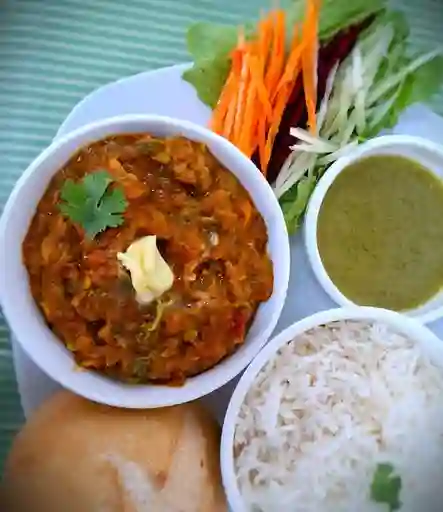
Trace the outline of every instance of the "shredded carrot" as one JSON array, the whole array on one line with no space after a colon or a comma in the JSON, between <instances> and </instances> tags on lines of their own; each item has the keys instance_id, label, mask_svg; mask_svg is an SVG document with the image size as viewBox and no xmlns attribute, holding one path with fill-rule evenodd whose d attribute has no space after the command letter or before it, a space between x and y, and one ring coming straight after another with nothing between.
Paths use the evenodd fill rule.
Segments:
<instances>
[{"instance_id":1,"label":"shredded carrot","mask_svg":"<svg viewBox=\"0 0 443 512\"><path fill-rule=\"evenodd\" d=\"M260 143L259 119L263 119L263 124L264 128L262 137L264 142L265 136L266 124L272 122L272 107L262 78L261 65L257 56L252 55L249 62L250 65L249 69L251 81L247 97L245 112L245 121L242 130L241 142L239 145L240 149L250 158Z\"/></svg>"},{"instance_id":2,"label":"shredded carrot","mask_svg":"<svg viewBox=\"0 0 443 512\"><path fill-rule=\"evenodd\" d=\"M240 45L236 47L233 51L231 55L232 61L232 70L238 75L239 75L242 67L243 58L245 49L243 45L243 40L239 33L240 42L241 41L242 43L240 47Z\"/></svg>"},{"instance_id":3,"label":"shredded carrot","mask_svg":"<svg viewBox=\"0 0 443 512\"><path fill-rule=\"evenodd\" d=\"M246 156L251 157L254 149L252 146L252 136L255 120L255 110L257 105L256 100L256 89L252 81L247 92L247 96L243 111L243 117L237 141L237 146Z\"/></svg>"},{"instance_id":4,"label":"shredded carrot","mask_svg":"<svg viewBox=\"0 0 443 512\"><path fill-rule=\"evenodd\" d=\"M259 24L258 38L259 46L259 52L262 57L263 63L263 74L268 64L268 61L273 34L273 28L272 17L268 16L266 19L262 19Z\"/></svg>"},{"instance_id":5,"label":"shredded carrot","mask_svg":"<svg viewBox=\"0 0 443 512\"><path fill-rule=\"evenodd\" d=\"M287 60L286 65L281 75L278 83L273 92L271 90L273 105L273 118L271 126L269 128L268 135L263 153L263 157L260 157L261 168L263 173L266 174L272 152L272 148L283 116L284 111L295 83L299 74L300 68L300 63L303 50L303 46L299 40L299 32L298 27L295 27L291 46L291 50Z\"/></svg>"},{"instance_id":6,"label":"shredded carrot","mask_svg":"<svg viewBox=\"0 0 443 512\"><path fill-rule=\"evenodd\" d=\"M223 126L222 135L227 139L234 143L234 142L231 138L234 125L235 114L236 110L236 103L234 95L230 100L228 110L226 114L225 121Z\"/></svg>"},{"instance_id":7,"label":"shredded carrot","mask_svg":"<svg viewBox=\"0 0 443 512\"><path fill-rule=\"evenodd\" d=\"M260 167L263 173L266 174L266 169L264 165L266 158L266 121L264 117L260 116L259 118L257 130L258 145L259 155Z\"/></svg>"},{"instance_id":8,"label":"shredded carrot","mask_svg":"<svg viewBox=\"0 0 443 512\"><path fill-rule=\"evenodd\" d=\"M292 41L290 53L287 59L286 65L282 75L274 93L274 100L281 89L281 88L289 82L295 83L295 80L298 75L298 68L304 47L303 43L300 40L300 33L299 26L295 25Z\"/></svg>"},{"instance_id":9,"label":"shredded carrot","mask_svg":"<svg viewBox=\"0 0 443 512\"><path fill-rule=\"evenodd\" d=\"M285 58L285 11L279 10L271 14L273 17L273 38L272 49L270 57L269 69L267 71L265 81L268 92L271 93L277 85L283 69Z\"/></svg>"},{"instance_id":10,"label":"shredded carrot","mask_svg":"<svg viewBox=\"0 0 443 512\"><path fill-rule=\"evenodd\" d=\"M214 110L212 118L210 122L210 128L215 132L229 138L231 130L224 126L229 119L232 125L232 118L233 113L230 110L233 98L235 98L238 90L238 81L239 71L242 65L243 51L237 48L232 52L231 59L231 69L226 82L222 90L220 97Z\"/></svg>"},{"instance_id":11,"label":"shredded carrot","mask_svg":"<svg viewBox=\"0 0 443 512\"><path fill-rule=\"evenodd\" d=\"M255 56L251 58L250 65L250 73L251 81L256 90L258 96L265 115L270 122L272 118L272 107L267 89L266 88L263 79L263 67L259 60L259 57Z\"/></svg>"},{"instance_id":12,"label":"shredded carrot","mask_svg":"<svg viewBox=\"0 0 443 512\"><path fill-rule=\"evenodd\" d=\"M238 120L242 122L238 125L238 132L234 130L234 140L239 149L244 152L246 156L251 157L260 142L257 140L258 132L258 119L264 115L270 124L272 117L272 108L267 90L264 83L264 77L265 63L261 51L261 47L263 43L263 35L259 34L258 40L249 42L245 46L245 57L244 64L248 69L241 69L246 81L243 98L239 98L243 103ZM241 90L238 95L242 94Z\"/></svg>"},{"instance_id":13,"label":"shredded carrot","mask_svg":"<svg viewBox=\"0 0 443 512\"><path fill-rule=\"evenodd\" d=\"M304 25L303 26L303 41L306 45L303 50L302 55L303 84L306 106L308 114L308 125L311 132L315 134L317 130L316 116L317 102L317 70L318 48L318 24L320 3L319 0L307 0L307 5Z\"/></svg>"},{"instance_id":14,"label":"shredded carrot","mask_svg":"<svg viewBox=\"0 0 443 512\"><path fill-rule=\"evenodd\" d=\"M244 118L245 113L246 101L250 81L249 78L249 55L246 53L240 79L239 89L237 98L235 116L234 120L233 135L233 139L234 145L240 140Z\"/></svg>"},{"instance_id":15,"label":"shredded carrot","mask_svg":"<svg viewBox=\"0 0 443 512\"><path fill-rule=\"evenodd\" d=\"M210 125L213 130L228 139L247 156L251 158L257 150L260 161L261 171L266 174L275 141L286 106L297 79L302 72L308 118L308 123L311 131L316 131L317 73L317 62L318 44L317 37L320 0L306 0L307 4L303 27L295 26L289 51L286 53L286 15L284 10L276 7L267 14L261 13L255 38L246 40L243 28L239 29L237 45L231 55L231 69L213 113Z\"/></svg>"},{"instance_id":16,"label":"shredded carrot","mask_svg":"<svg viewBox=\"0 0 443 512\"><path fill-rule=\"evenodd\" d=\"M258 53L257 58L259 63L256 67L251 65L251 77L257 90L259 101L257 106L258 118L256 123L255 134L257 142L254 149L258 148L260 162L264 161L265 155L266 134L268 126L272 123L272 106L270 96L265 81L265 75L270 55L270 48L272 43L273 31L273 17L269 15L266 19L262 19L259 24L258 39Z\"/></svg>"},{"instance_id":17,"label":"shredded carrot","mask_svg":"<svg viewBox=\"0 0 443 512\"><path fill-rule=\"evenodd\" d=\"M271 157L272 149L273 144L279 128L284 111L292 89L292 85L287 83L281 90L277 97L276 101L274 105L273 122L269 129L268 136L266 141L264 161L261 164L262 172L266 175L268 165Z\"/></svg>"},{"instance_id":18,"label":"shredded carrot","mask_svg":"<svg viewBox=\"0 0 443 512\"><path fill-rule=\"evenodd\" d=\"M247 94L247 90L249 83L249 56L246 50L244 32L242 28L239 33L239 38L238 47L243 50L243 55L240 73L240 79L238 88L238 92L236 100L236 106L232 136L232 142L237 146L237 142L240 138L242 127L242 123L244 115L245 103L245 98Z\"/></svg>"},{"instance_id":19,"label":"shredded carrot","mask_svg":"<svg viewBox=\"0 0 443 512\"><path fill-rule=\"evenodd\" d=\"M237 108L237 99L241 72L243 64L244 52L244 48L236 48L233 53L232 58L232 71L234 76L235 86L233 88L232 95L226 100L229 104L222 133L223 136L235 144L235 141L232 139L236 112Z\"/></svg>"},{"instance_id":20,"label":"shredded carrot","mask_svg":"<svg viewBox=\"0 0 443 512\"><path fill-rule=\"evenodd\" d=\"M230 103L230 100L235 90L236 84L236 78L233 70L231 70L226 83L223 89L219 100L213 114L210 124L210 128L215 132L219 134L223 134L223 123L228 111Z\"/></svg>"}]
</instances>

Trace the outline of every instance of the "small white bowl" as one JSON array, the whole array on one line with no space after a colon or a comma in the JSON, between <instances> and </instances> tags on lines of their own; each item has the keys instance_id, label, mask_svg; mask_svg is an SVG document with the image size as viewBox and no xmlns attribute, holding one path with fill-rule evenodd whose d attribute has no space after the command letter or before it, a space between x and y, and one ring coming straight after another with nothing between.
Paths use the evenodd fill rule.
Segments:
<instances>
[{"instance_id":1,"label":"small white bowl","mask_svg":"<svg viewBox=\"0 0 443 512\"><path fill-rule=\"evenodd\" d=\"M288 237L281 209L268 183L252 162L228 141L206 129L188 122L158 116L130 115L111 118L88 125L54 142L31 164L18 181L7 203L0 221L0 301L7 321L21 346L39 367L54 380L74 392L92 400L110 405L131 408L145 408L165 406L187 402L203 396L224 385L243 370L268 340L279 318L285 300L289 278L290 260ZM208 371L187 380L183 387L174 387L147 385L128 385L112 380L93 371L77 371L71 354L47 326L30 292L27 271L22 261L22 243L39 201L47 187L51 178L75 152L85 145L113 134L147 132L159 136L182 135L192 140L206 143L216 158L237 177L250 194L257 208L265 220L268 232L268 250L274 267L274 287L272 297L260 306L243 345L233 354Z\"/></svg>"},{"instance_id":2,"label":"small white bowl","mask_svg":"<svg viewBox=\"0 0 443 512\"><path fill-rule=\"evenodd\" d=\"M324 266L318 249L317 236L317 222L322 203L330 187L339 174L348 166L363 158L378 155L396 155L406 157L416 161L431 171L442 180L443 178L443 147L425 139L417 137L401 135L388 135L373 139L363 144L346 156L338 159L325 173L317 185L310 199L306 213L304 230L306 248L309 260L315 275L320 284L331 298L339 305L345 307L358 306L341 292L331 279ZM429 323L443 317L443 289L421 306L401 313L415 318L424 323Z\"/></svg>"},{"instance_id":3,"label":"small white bowl","mask_svg":"<svg viewBox=\"0 0 443 512\"><path fill-rule=\"evenodd\" d=\"M225 491L232 512L247 512L237 482L233 455L234 439L239 412L247 394L259 373L269 360L273 358L279 349L296 337L313 328L336 321L345 320L364 320L384 323L396 331L419 343L423 349L434 363L443 369L443 342L427 328L416 320L404 316L398 313L382 309L366 307L334 309L317 313L291 325L268 343L253 360L240 379L229 403L224 421L220 448L222 478Z\"/></svg>"}]
</instances>

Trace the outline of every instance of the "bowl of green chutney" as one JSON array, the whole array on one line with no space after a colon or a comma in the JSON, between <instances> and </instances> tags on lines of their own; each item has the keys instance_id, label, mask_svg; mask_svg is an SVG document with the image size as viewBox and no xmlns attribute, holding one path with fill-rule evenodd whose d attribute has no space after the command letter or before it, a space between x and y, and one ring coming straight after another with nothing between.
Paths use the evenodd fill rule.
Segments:
<instances>
[{"instance_id":1,"label":"bowl of green chutney","mask_svg":"<svg viewBox=\"0 0 443 512\"><path fill-rule=\"evenodd\" d=\"M308 205L305 223L305 244L312 268L319 282L331 298L341 306L372 306L404 313L428 324L443 316L443 147L419 137L389 135L372 139L336 161L325 173L319 182Z\"/></svg>"}]
</instances>

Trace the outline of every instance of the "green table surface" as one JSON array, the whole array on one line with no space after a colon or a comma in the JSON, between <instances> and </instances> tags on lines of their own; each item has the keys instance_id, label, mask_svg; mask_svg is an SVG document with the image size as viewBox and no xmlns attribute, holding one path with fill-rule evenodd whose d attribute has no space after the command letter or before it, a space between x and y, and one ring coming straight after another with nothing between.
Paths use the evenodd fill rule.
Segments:
<instances>
[{"instance_id":1,"label":"green table surface","mask_svg":"<svg viewBox=\"0 0 443 512\"><path fill-rule=\"evenodd\" d=\"M189 60L185 46L185 30L190 23L200 20L224 23L235 23L256 17L260 7L270 5L270 1L258 0L90 0L0 0L0 211L18 177L37 154L50 143L58 127L78 101L97 87L125 76ZM9 447L13 435L23 421L17 392L7 327L0 317L0 468ZM443 0L398 0L393 4L407 13L412 27L412 41L416 47L432 47L443 44ZM433 101L433 109L443 115L443 93Z\"/></svg>"}]
</instances>

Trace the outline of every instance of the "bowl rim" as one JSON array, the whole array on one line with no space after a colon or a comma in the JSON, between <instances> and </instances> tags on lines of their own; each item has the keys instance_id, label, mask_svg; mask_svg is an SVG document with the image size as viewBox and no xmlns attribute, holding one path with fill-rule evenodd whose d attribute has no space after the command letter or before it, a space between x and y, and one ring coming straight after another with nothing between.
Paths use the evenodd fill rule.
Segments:
<instances>
[{"instance_id":1,"label":"bowl rim","mask_svg":"<svg viewBox=\"0 0 443 512\"><path fill-rule=\"evenodd\" d=\"M28 188L28 179L39 171L43 163L62 147L72 143L79 149L91 142L105 138L108 134L96 135L101 131L111 130L116 126L114 133L124 133L121 128L126 123L139 123L147 125L146 132L154 124L160 125L167 131L174 133L182 133L184 137L192 139L197 137L209 145L213 144L217 151L230 156L242 170L241 175L248 175L253 182L252 189L260 190L269 209L267 216L272 215L273 223L272 228L278 239L278 262L273 256L273 268L278 264L279 288L275 288L276 283L274 274L273 305L266 326L253 337L245 350L239 355L235 352L208 370L186 380L194 383L190 388L186 386L174 388L167 386L149 384L133 386L106 378L101 386L110 385L106 396L92 388L78 390L78 384L85 374L100 377L100 373L88 370L77 372L75 378L64 369L48 368L45 355L33 349L31 340L23 338L20 332L20 321L5 286L0 286L0 305L11 331L24 351L38 367L52 379L73 392L91 400L113 406L128 408L151 408L175 405L200 398L223 386L239 374L250 362L268 340L277 323L283 308L289 283L290 263L290 251L289 240L283 215L276 198L269 184L253 163L230 142L206 128L191 122L164 116L139 114L129 114L111 117L87 124L55 140L34 159L17 181L7 201L0 219L0 243L5 247L6 228L12 220L15 204L22 190ZM154 387L164 391L168 398L150 398L148 390ZM4 281L8 269L0 252L0 281ZM118 385L119 397L112 396L111 387ZM253 201L258 210L264 217L263 206L260 207ZM226 168L235 175L232 166ZM251 194L251 184L245 189ZM218 368L225 361L226 367ZM29 297L34 300L28 289ZM83 141L76 143L77 138Z\"/></svg>"},{"instance_id":2,"label":"bowl rim","mask_svg":"<svg viewBox=\"0 0 443 512\"><path fill-rule=\"evenodd\" d=\"M223 424L220 448L220 461L223 484L229 505L233 512L248 512L237 484L234 463L233 448L236 424L241 406L256 377L269 360L276 354L278 350L296 337L310 329L336 321L347 320L363 320L384 323L399 332L412 339L419 344L428 344L436 354L443 369L443 342L427 327L414 318L408 317L396 312L379 308L354 306L345 308L336 308L318 312L293 323L272 339L268 343L253 360L242 375L233 393L227 409Z\"/></svg>"},{"instance_id":3,"label":"bowl rim","mask_svg":"<svg viewBox=\"0 0 443 512\"><path fill-rule=\"evenodd\" d=\"M304 232L304 243L310 265L319 283L331 299L339 306L343 307L360 306L352 301L343 294L331 279L323 264L317 244L317 232L318 218L321 207L327 193L337 177L345 168L362 158L370 151L387 149L391 146L406 146L424 150L437 156L443 164L443 146L421 137L405 135L383 135L367 141L340 158L329 167L319 181L309 201L305 217ZM425 324L433 322L443 317L443 304L426 312L413 314L418 308L400 312L406 316L411 316ZM436 294L427 300L421 307L434 299ZM419 158L415 159L420 162Z\"/></svg>"}]
</instances>

